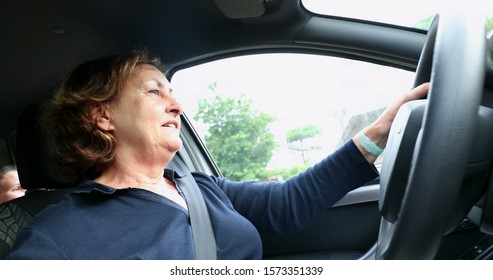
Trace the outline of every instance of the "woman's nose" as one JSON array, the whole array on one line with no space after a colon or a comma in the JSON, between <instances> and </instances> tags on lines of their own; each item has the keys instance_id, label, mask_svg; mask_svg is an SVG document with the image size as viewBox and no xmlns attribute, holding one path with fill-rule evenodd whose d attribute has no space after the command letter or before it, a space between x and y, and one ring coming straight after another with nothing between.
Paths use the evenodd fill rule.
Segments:
<instances>
[{"instance_id":1,"label":"woman's nose","mask_svg":"<svg viewBox=\"0 0 493 280\"><path fill-rule=\"evenodd\" d=\"M166 110L168 114L169 113L176 114L177 117L183 113L183 109L181 105L174 97L170 95L170 101L168 105Z\"/></svg>"}]
</instances>

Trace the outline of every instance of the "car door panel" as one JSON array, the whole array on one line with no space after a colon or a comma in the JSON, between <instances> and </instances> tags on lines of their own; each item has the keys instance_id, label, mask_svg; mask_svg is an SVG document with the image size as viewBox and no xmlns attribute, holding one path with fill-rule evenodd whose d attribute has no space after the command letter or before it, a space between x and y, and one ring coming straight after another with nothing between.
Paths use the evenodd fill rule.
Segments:
<instances>
[{"instance_id":1,"label":"car door panel","mask_svg":"<svg viewBox=\"0 0 493 280\"><path fill-rule=\"evenodd\" d=\"M305 229L295 234L280 236L279 235L267 234L262 235L264 247L264 258L269 259L356 259L360 257L373 246L377 238L380 220L380 215L378 209L378 185L369 185L351 192L333 207L329 209L311 225Z\"/></svg>"}]
</instances>

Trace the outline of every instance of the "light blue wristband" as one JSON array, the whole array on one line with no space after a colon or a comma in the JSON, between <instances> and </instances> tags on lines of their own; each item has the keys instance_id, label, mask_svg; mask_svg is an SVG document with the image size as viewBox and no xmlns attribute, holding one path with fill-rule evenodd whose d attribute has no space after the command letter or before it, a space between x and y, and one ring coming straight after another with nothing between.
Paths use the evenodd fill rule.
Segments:
<instances>
[{"instance_id":1,"label":"light blue wristband","mask_svg":"<svg viewBox=\"0 0 493 280\"><path fill-rule=\"evenodd\" d=\"M362 132L359 132L356 137L361 144L365 150L377 157L381 154L382 154L383 150L372 141Z\"/></svg>"}]
</instances>

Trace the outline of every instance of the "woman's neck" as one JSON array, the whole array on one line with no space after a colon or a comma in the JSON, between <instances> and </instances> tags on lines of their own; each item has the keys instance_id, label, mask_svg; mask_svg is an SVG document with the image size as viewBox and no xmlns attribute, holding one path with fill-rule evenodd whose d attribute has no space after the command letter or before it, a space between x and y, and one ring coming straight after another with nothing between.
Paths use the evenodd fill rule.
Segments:
<instances>
[{"instance_id":1,"label":"woman's neck","mask_svg":"<svg viewBox=\"0 0 493 280\"><path fill-rule=\"evenodd\" d=\"M165 197L175 202L183 207L188 210L185 200L179 193L174 182L164 178L164 167L148 168L142 168L139 166L136 168L117 159L115 159L114 163L108 168L97 178L93 181L118 189L129 188L135 188L144 189Z\"/></svg>"},{"instance_id":2,"label":"woman's neck","mask_svg":"<svg viewBox=\"0 0 493 280\"><path fill-rule=\"evenodd\" d=\"M112 164L102 172L101 176L95 180L95 181L109 185L116 188L137 187L141 186L156 185L160 184L163 180L164 167L163 164L142 164L123 159L116 156Z\"/></svg>"}]
</instances>

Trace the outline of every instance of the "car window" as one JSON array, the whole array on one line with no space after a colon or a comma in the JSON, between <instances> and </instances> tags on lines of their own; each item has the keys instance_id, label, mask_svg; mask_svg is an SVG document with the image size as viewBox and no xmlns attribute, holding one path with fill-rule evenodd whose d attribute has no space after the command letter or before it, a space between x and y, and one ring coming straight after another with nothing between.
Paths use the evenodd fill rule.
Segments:
<instances>
[{"instance_id":1,"label":"car window","mask_svg":"<svg viewBox=\"0 0 493 280\"><path fill-rule=\"evenodd\" d=\"M375 119L391 101L411 87L415 73L399 69L364 62L326 56L295 54L263 54L224 59L178 71L172 78L172 87L185 109L185 113L209 150L224 176L232 180L284 180L296 174L325 157Z\"/></svg>"},{"instance_id":2,"label":"car window","mask_svg":"<svg viewBox=\"0 0 493 280\"><path fill-rule=\"evenodd\" d=\"M426 30L429 28L432 19L435 14L441 11L446 11L450 9L464 9L469 8L471 11L484 14L488 31L493 30L493 1L487 0L457 1L453 3L447 0L422 0L406 1L384 0L374 0L370 1L364 0L302 0L303 6L314 13L335 16L353 18L380 22Z\"/></svg>"}]
</instances>

